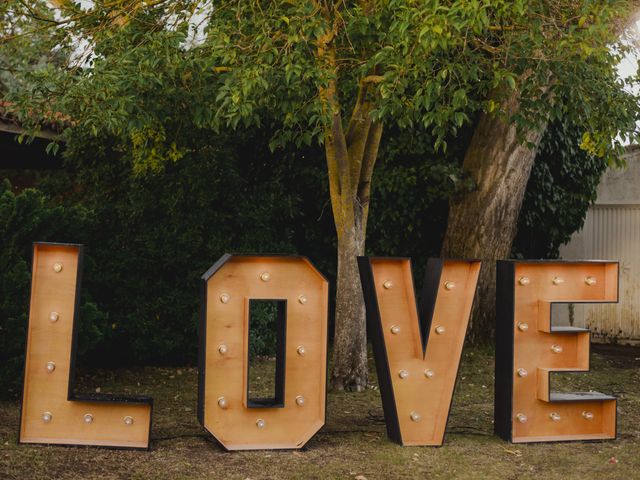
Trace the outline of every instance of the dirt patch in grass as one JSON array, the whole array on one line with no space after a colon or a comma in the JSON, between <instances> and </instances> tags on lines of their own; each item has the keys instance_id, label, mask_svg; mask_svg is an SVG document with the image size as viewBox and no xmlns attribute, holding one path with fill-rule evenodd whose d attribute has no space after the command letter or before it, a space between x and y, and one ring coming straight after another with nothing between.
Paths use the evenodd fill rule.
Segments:
<instances>
[{"instance_id":1,"label":"dirt patch in grass","mask_svg":"<svg viewBox=\"0 0 640 480\"><path fill-rule=\"evenodd\" d=\"M81 376L81 390L150 395L154 397L153 447L151 452L21 445L16 444L20 406L15 402L0 403L0 479L219 479L335 478L358 479L425 478L503 479L639 478L640 466L640 349L594 348L591 373L575 375L560 375L554 387L565 390L594 390L618 395L619 439L607 442L511 445L493 436L493 356L491 352L467 348L463 358L444 447L400 447L387 440L375 375L369 389L363 393L329 393L326 426L300 451L226 452L202 430L196 419L197 371L193 368L148 368L90 371ZM264 378L269 378L271 366L267 360L262 367L258 361L254 367L264 369Z\"/></svg>"}]
</instances>

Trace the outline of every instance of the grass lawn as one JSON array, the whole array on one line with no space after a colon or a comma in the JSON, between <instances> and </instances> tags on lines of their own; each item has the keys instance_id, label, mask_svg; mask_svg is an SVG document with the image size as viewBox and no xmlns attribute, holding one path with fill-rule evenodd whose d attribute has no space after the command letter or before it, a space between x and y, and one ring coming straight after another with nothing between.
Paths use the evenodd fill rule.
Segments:
<instances>
[{"instance_id":1,"label":"grass lawn","mask_svg":"<svg viewBox=\"0 0 640 480\"><path fill-rule=\"evenodd\" d=\"M20 410L17 402L0 402L0 479L214 479L341 478L358 480L400 478L541 479L545 480L574 478L613 479L640 479L640 349L593 346L591 373L565 375L554 387L559 390L575 391L592 389L618 396L619 440L606 442L511 445L493 436L493 355L478 349L465 349L444 447L399 447L387 440L376 379L365 393L329 393L327 424L301 451L260 451L227 453L204 433L196 418L197 372L195 368L147 368L91 371L82 374L79 391L149 394L155 399L151 452L19 445L15 444ZM255 368L269 374L270 362L261 360Z\"/></svg>"}]
</instances>

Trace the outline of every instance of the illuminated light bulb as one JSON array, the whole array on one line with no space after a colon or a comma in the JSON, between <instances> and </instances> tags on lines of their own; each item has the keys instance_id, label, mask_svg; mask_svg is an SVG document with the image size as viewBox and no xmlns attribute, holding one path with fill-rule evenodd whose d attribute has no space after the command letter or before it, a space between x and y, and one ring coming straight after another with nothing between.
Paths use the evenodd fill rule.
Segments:
<instances>
[{"instance_id":1,"label":"illuminated light bulb","mask_svg":"<svg viewBox=\"0 0 640 480\"><path fill-rule=\"evenodd\" d=\"M410 413L410 417L412 421L417 422L421 420L421 415L417 412L413 411Z\"/></svg>"},{"instance_id":2,"label":"illuminated light bulb","mask_svg":"<svg viewBox=\"0 0 640 480\"><path fill-rule=\"evenodd\" d=\"M53 269L55 273L59 273L62 271L63 267L62 263L58 262L57 262L53 264Z\"/></svg>"},{"instance_id":3,"label":"illuminated light bulb","mask_svg":"<svg viewBox=\"0 0 640 480\"><path fill-rule=\"evenodd\" d=\"M225 409L228 407L228 402L225 397L222 396L218 398L217 402L220 408Z\"/></svg>"},{"instance_id":4,"label":"illuminated light bulb","mask_svg":"<svg viewBox=\"0 0 640 480\"><path fill-rule=\"evenodd\" d=\"M560 277L554 277L552 281L553 284L556 285L560 285L564 283L564 279Z\"/></svg>"},{"instance_id":5,"label":"illuminated light bulb","mask_svg":"<svg viewBox=\"0 0 640 480\"><path fill-rule=\"evenodd\" d=\"M519 330L523 332L526 332L529 328L528 324L523 322L519 322L518 325L517 324Z\"/></svg>"},{"instance_id":6,"label":"illuminated light bulb","mask_svg":"<svg viewBox=\"0 0 640 480\"><path fill-rule=\"evenodd\" d=\"M305 402L304 396L300 395L298 396L297 396L295 400L297 405L300 406L304 406Z\"/></svg>"},{"instance_id":7,"label":"illuminated light bulb","mask_svg":"<svg viewBox=\"0 0 640 480\"><path fill-rule=\"evenodd\" d=\"M304 356L306 352L306 348L304 346L300 346L297 348L297 352L300 356Z\"/></svg>"},{"instance_id":8,"label":"illuminated light bulb","mask_svg":"<svg viewBox=\"0 0 640 480\"><path fill-rule=\"evenodd\" d=\"M260 279L265 282L267 282L270 280L271 276L269 272L262 272L260 275Z\"/></svg>"},{"instance_id":9,"label":"illuminated light bulb","mask_svg":"<svg viewBox=\"0 0 640 480\"><path fill-rule=\"evenodd\" d=\"M445 327L440 325L436 327L435 332L440 335L445 333L446 330Z\"/></svg>"},{"instance_id":10,"label":"illuminated light bulb","mask_svg":"<svg viewBox=\"0 0 640 480\"><path fill-rule=\"evenodd\" d=\"M583 418L587 420L593 420L594 416L595 415L591 412L587 411L583 411L582 414Z\"/></svg>"},{"instance_id":11,"label":"illuminated light bulb","mask_svg":"<svg viewBox=\"0 0 640 480\"><path fill-rule=\"evenodd\" d=\"M398 325L393 325L390 330L392 334L396 335L397 334L399 333L401 329L400 328Z\"/></svg>"},{"instance_id":12,"label":"illuminated light bulb","mask_svg":"<svg viewBox=\"0 0 640 480\"><path fill-rule=\"evenodd\" d=\"M52 373L55 369L56 367L54 362L52 361L48 361L46 365L46 368L49 373Z\"/></svg>"},{"instance_id":13,"label":"illuminated light bulb","mask_svg":"<svg viewBox=\"0 0 640 480\"><path fill-rule=\"evenodd\" d=\"M303 295L300 295L298 298L299 303L303 305L305 305L308 301L307 297Z\"/></svg>"},{"instance_id":14,"label":"illuminated light bulb","mask_svg":"<svg viewBox=\"0 0 640 480\"><path fill-rule=\"evenodd\" d=\"M530 280L529 277L523 276L524 277L520 277L519 281L518 281L520 285L525 286L530 284Z\"/></svg>"},{"instance_id":15,"label":"illuminated light bulb","mask_svg":"<svg viewBox=\"0 0 640 480\"><path fill-rule=\"evenodd\" d=\"M222 355L226 354L228 351L228 347L224 344L220 344L218 348L219 353Z\"/></svg>"},{"instance_id":16,"label":"illuminated light bulb","mask_svg":"<svg viewBox=\"0 0 640 480\"><path fill-rule=\"evenodd\" d=\"M391 280L386 280L385 282L384 280L383 287L386 289L391 289L393 286L393 282L389 281Z\"/></svg>"},{"instance_id":17,"label":"illuminated light bulb","mask_svg":"<svg viewBox=\"0 0 640 480\"><path fill-rule=\"evenodd\" d=\"M523 368L519 368L517 371L518 376L521 377L526 377L528 374L527 370Z\"/></svg>"},{"instance_id":18,"label":"illuminated light bulb","mask_svg":"<svg viewBox=\"0 0 640 480\"><path fill-rule=\"evenodd\" d=\"M398 374L401 379L405 379L409 376L409 372L408 371L403 369L398 372Z\"/></svg>"},{"instance_id":19,"label":"illuminated light bulb","mask_svg":"<svg viewBox=\"0 0 640 480\"><path fill-rule=\"evenodd\" d=\"M125 424L126 425L131 426L129 425L133 425L134 421L133 417L131 416L125 416L123 420Z\"/></svg>"},{"instance_id":20,"label":"illuminated light bulb","mask_svg":"<svg viewBox=\"0 0 640 480\"><path fill-rule=\"evenodd\" d=\"M517 421L520 423L525 423L528 419L526 415L522 413L518 413L516 416Z\"/></svg>"},{"instance_id":21,"label":"illuminated light bulb","mask_svg":"<svg viewBox=\"0 0 640 480\"><path fill-rule=\"evenodd\" d=\"M49 316L49 320L53 323L57 322L59 319L59 314L56 312L51 312Z\"/></svg>"},{"instance_id":22,"label":"illuminated light bulb","mask_svg":"<svg viewBox=\"0 0 640 480\"><path fill-rule=\"evenodd\" d=\"M85 423L88 424L92 423L93 421L93 415L90 413L86 413L83 418Z\"/></svg>"},{"instance_id":23,"label":"illuminated light bulb","mask_svg":"<svg viewBox=\"0 0 640 480\"><path fill-rule=\"evenodd\" d=\"M551 347L552 352L558 354L563 352L563 350L562 346L555 344L554 343Z\"/></svg>"},{"instance_id":24,"label":"illuminated light bulb","mask_svg":"<svg viewBox=\"0 0 640 480\"><path fill-rule=\"evenodd\" d=\"M592 286L597 284L597 280L595 277L591 276L587 276L584 281L587 285Z\"/></svg>"},{"instance_id":25,"label":"illuminated light bulb","mask_svg":"<svg viewBox=\"0 0 640 480\"><path fill-rule=\"evenodd\" d=\"M433 370L429 369L425 369L424 374L426 378L432 378L435 374Z\"/></svg>"},{"instance_id":26,"label":"illuminated light bulb","mask_svg":"<svg viewBox=\"0 0 640 480\"><path fill-rule=\"evenodd\" d=\"M552 421L557 422L561 420L561 416L557 413L556 412L552 412L549 416Z\"/></svg>"},{"instance_id":27,"label":"illuminated light bulb","mask_svg":"<svg viewBox=\"0 0 640 480\"><path fill-rule=\"evenodd\" d=\"M449 291L454 289L456 285L453 281L448 281L446 282L445 282L444 286L446 290L450 290Z\"/></svg>"},{"instance_id":28,"label":"illuminated light bulb","mask_svg":"<svg viewBox=\"0 0 640 480\"><path fill-rule=\"evenodd\" d=\"M42 419L44 423L49 423L51 422L53 417L51 413L47 411L42 414Z\"/></svg>"},{"instance_id":29,"label":"illuminated light bulb","mask_svg":"<svg viewBox=\"0 0 640 480\"><path fill-rule=\"evenodd\" d=\"M219 298L221 303L225 304L229 302L230 298L230 295L226 293L222 293Z\"/></svg>"},{"instance_id":30,"label":"illuminated light bulb","mask_svg":"<svg viewBox=\"0 0 640 480\"><path fill-rule=\"evenodd\" d=\"M261 429L265 427L266 423L263 419L258 419L256 422L256 424L257 428Z\"/></svg>"}]
</instances>

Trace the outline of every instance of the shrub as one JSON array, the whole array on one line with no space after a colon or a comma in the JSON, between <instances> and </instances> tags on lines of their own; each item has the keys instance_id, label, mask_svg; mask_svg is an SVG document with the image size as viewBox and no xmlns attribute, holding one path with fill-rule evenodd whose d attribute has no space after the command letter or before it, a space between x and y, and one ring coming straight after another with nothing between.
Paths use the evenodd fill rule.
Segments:
<instances>
[{"instance_id":1,"label":"shrub","mask_svg":"<svg viewBox=\"0 0 640 480\"><path fill-rule=\"evenodd\" d=\"M32 241L81 242L93 221L93 213L82 206L52 206L46 196L38 190L30 189L14 194L8 179L0 183L0 236L2 243L0 250L0 384L3 394L16 395L20 390L24 360L31 273ZM85 290L81 306L80 347L78 352L81 358L103 340L107 332L107 316L92 301ZM87 269L91 270L91 259L87 258Z\"/></svg>"}]
</instances>

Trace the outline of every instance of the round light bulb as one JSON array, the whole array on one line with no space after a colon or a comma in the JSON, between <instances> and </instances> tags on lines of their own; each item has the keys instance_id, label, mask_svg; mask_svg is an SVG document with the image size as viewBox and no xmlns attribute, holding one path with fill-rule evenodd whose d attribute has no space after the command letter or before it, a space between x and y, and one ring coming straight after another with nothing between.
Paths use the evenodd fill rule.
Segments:
<instances>
[{"instance_id":1,"label":"round light bulb","mask_svg":"<svg viewBox=\"0 0 640 480\"><path fill-rule=\"evenodd\" d=\"M551 347L552 352L558 354L563 352L563 350L562 346L555 344L554 343Z\"/></svg>"},{"instance_id":2,"label":"round light bulb","mask_svg":"<svg viewBox=\"0 0 640 480\"><path fill-rule=\"evenodd\" d=\"M594 416L595 415L591 412L587 411L583 411L582 414L583 418L587 420L593 420Z\"/></svg>"},{"instance_id":3,"label":"round light bulb","mask_svg":"<svg viewBox=\"0 0 640 480\"><path fill-rule=\"evenodd\" d=\"M90 413L86 413L83 418L85 423L88 424L92 423L93 421L93 415Z\"/></svg>"},{"instance_id":4,"label":"round light bulb","mask_svg":"<svg viewBox=\"0 0 640 480\"><path fill-rule=\"evenodd\" d=\"M412 421L417 422L421 420L421 415L417 412L414 411L410 413L410 417Z\"/></svg>"},{"instance_id":5,"label":"round light bulb","mask_svg":"<svg viewBox=\"0 0 640 480\"><path fill-rule=\"evenodd\" d=\"M446 281L444 285L445 289L449 291L454 289L456 285L455 284L453 281Z\"/></svg>"},{"instance_id":6,"label":"round light bulb","mask_svg":"<svg viewBox=\"0 0 640 480\"><path fill-rule=\"evenodd\" d=\"M49 316L49 320L53 323L57 322L59 319L59 314L56 312L51 312Z\"/></svg>"},{"instance_id":7,"label":"round light bulb","mask_svg":"<svg viewBox=\"0 0 640 480\"><path fill-rule=\"evenodd\" d=\"M433 377L435 374L433 370L429 369L425 369L424 374L426 378L433 378Z\"/></svg>"},{"instance_id":8,"label":"round light bulb","mask_svg":"<svg viewBox=\"0 0 640 480\"><path fill-rule=\"evenodd\" d=\"M220 344L218 348L219 353L222 355L226 354L228 351L228 347L224 344Z\"/></svg>"},{"instance_id":9,"label":"round light bulb","mask_svg":"<svg viewBox=\"0 0 640 480\"><path fill-rule=\"evenodd\" d=\"M597 284L597 280L595 277L591 276L587 276L585 279L585 283L590 286L596 285Z\"/></svg>"},{"instance_id":10,"label":"round light bulb","mask_svg":"<svg viewBox=\"0 0 640 480\"><path fill-rule=\"evenodd\" d=\"M520 277L519 281L518 281L520 285L525 286L530 284L530 280L529 277L523 276L524 277Z\"/></svg>"},{"instance_id":11,"label":"round light bulb","mask_svg":"<svg viewBox=\"0 0 640 480\"><path fill-rule=\"evenodd\" d=\"M257 428L261 429L265 427L266 423L263 419L258 419L256 422L256 424Z\"/></svg>"},{"instance_id":12,"label":"round light bulb","mask_svg":"<svg viewBox=\"0 0 640 480\"><path fill-rule=\"evenodd\" d=\"M57 262L53 264L53 269L55 273L59 273L62 271L63 267L62 263L58 262Z\"/></svg>"},{"instance_id":13,"label":"round light bulb","mask_svg":"<svg viewBox=\"0 0 640 480\"><path fill-rule=\"evenodd\" d=\"M522 413L518 413L516 416L517 421L520 423L524 423L527 421L527 417L526 415Z\"/></svg>"},{"instance_id":14,"label":"round light bulb","mask_svg":"<svg viewBox=\"0 0 640 480\"><path fill-rule=\"evenodd\" d=\"M398 374L401 379L405 379L409 376L409 372L406 370L403 369L399 371Z\"/></svg>"},{"instance_id":15,"label":"round light bulb","mask_svg":"<svg viewBox=\"0 0 640 480\"><path fill-rule=\"evenodd\" d=\"M298 355L303 356L305 355L306 351L305 347L303 346L299 346L297 349L297 351Z\"/></svg>"},{"instance_id":16,"label":"round light bulb","mask_svg":"<svg viewBox=\"0 0 640 480\"><path fill-rule=\"evenodd\" d=\"M221 302L221 303L225 304L229 302L230 298L230 295L226 293L222 293L219 298Z\"/></svg>"},{"instance_id":17,"label":"round light bulb","mask_svg":"<svg viewBox=\"0 0 640 480\"><path fill-rule=\"evenodd\" d=\"M271 276L272 275L268 272L262 272L260 275L260 279L265 282L267 282L270 280Z\"/></svg>"},{"instance_id":18,"label":"round light bulb","mask_svg":"<svg viewBox=\"0 0 640 480\"><path fill-rule=\"evenodd\" d=\"M519 368L517 371L518 376L521 377L526 377L528 374L527 370L523 368Z\"/></svg>"},{"instance_id":19,"label":"round light bulb","mask_svg":"<svg viewBox=\"0 0 640 480\"><path fill-rule=\"evenodd\" d=\"M53 417L51 413L47 411L42 414L42 419L44 423L49 423L51 422Z\"/></svg>"},{"instance_id":20,"label":"round light bulb","mask_svg":"<svg viewBox=\"0 0 640 480\"><path fill-rule=\"evenodd\" d=\"M225 397L222 396L218 398L217 402L220 408L225 409L228 407L228 402Z\"/></svg>"},{"instance_id":21,"label":"round light bulb","mask_svg":"<svg viewBox=\"0 0 640 480\"><path fill-rule=\"evenodd\" d=\"M299 303L303 305L305 305L308 301L307 297L303 295L300 295L298 298Z\"/></svg>"},{"instance_id":22,"label":"round light bulb","mask_svg":"<svg viewBox=\"0 0 640 480\"><path fill-rule=\"evenodd\" d=\"M131 426L129 425L133 425L134 421L133 417L131 416L125 416L123 420L125 424L126 425Z\"/></svg>"},{"instance_id":23,"label":"round light bulb","mask_svg":"<svg viewBox=\"0 0 640 480\"><path fill-rule=\"evenodd\" d=\"M391 289L393 286L393 282L389 281L391 280L387 280L383 282L383 287L386 289Z\"/></svg>"},{"instance_id":24,"label":"round light bulb","mask_svg":"<svg viewBox=\"0 0 640 480\"><path fill-rule=\"evenodd\" d=\"M561 416L558 413L554 412L549 415L549 416L552 421L557 422L561 420Z\"/></svg>"},{"instance_id":25,"label":"round light bulb","mask_svg":"<svg viewBox=\"0 0 640 480\"><path fill-rule=\"evenodd\" d=\"M560 285L564 283L564 279L556 276L552 279L552 283L555 285Z\"/></svg>"},{"instance_id":26,"label":"round light bulb","mask_svg":"<svg viewBox=\"0 0 640 480\"><path fill-rule=\"evenodd\" d=\"M518 325L518 329L523 332L526 332L529 328L528 324L523 322L519 322Z\"/></svg>"},{"instance_id":27,"label":"round light bulb","mask_svg":"<svg viewBox=\"0 0 640 480\"><path fill-rule=\"evenodd\" d=\"M52 361L48 361L46 365L46 368L49 373L51 373L55 370L56 366L54 362Z\"/></svg>"},{"instance_id":28,"label":"round light bulb","mask_svg":"<svg viewBox=\"0 0 640 480\"><path fill-rule=\"evenodd\" d=\"M303 406L305 404L305 400L303 396L302 395L298 395L295 400L297 405L299 406Z\"/></svg>"},{"instance_id":29,"label":"round light bulb","mask_svg":"<svg viewBox=\"0 0 640 480\"><path fill-rule=\"evenodd\" d=\"M401 329L400 328L398 325L393 325L390 330L392 334L396 335L397 334L399 333Z\"/></svg>"},{"instance_id":30,"label":"round light bulb","mask_svg":"<svg viewBox=\"0 0 640 480\"><path fill-rule=\"evenodd\" d=\"M445 333L446 330L444 326L441 325L436 327L435 332L440 335Z\"/></svg>"}]
</instances>

